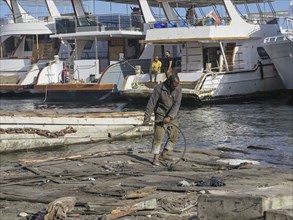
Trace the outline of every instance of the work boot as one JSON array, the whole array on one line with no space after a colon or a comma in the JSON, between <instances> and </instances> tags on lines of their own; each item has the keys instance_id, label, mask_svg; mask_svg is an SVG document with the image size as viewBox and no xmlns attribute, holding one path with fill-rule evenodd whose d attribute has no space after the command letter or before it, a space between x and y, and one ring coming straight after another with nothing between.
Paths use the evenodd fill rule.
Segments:
<instances>
[{"instance_id":1,"label":"work boot","mask_svg":"<svg viewBox=\"0 0 293 220\"><path fill-rule=\"evenodd\" d=\"M152 163L154 166L159 166L160 165L159 160L159 156L160 158L159 154L154 154L154 157Z\"/></svg>"},{"instance_id":2,"label":"work boot","mask_svg":"<svg viewBox=\"0 0 293 220\"><path fill-rule=\"evenodd\" d=\"M165 149L164 149L160 155L159 159L163 160L167 160L171 159L172 161L172 156L171 158L172 154L169 150Z\"/></svg>"}]
</instances>

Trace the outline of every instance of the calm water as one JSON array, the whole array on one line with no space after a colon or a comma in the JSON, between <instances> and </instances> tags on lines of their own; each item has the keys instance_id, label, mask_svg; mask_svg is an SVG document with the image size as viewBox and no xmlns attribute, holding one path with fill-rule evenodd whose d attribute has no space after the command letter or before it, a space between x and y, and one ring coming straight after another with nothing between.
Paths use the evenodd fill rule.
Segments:
<instances>
[{"instance_id":1,"label":"calm water","mask_svg":"<svg viewBox=\"0 0 293 220\"><path fill-rule=\"evenodd\" d=\"M213 149L221 147L236 149L246 151L248 154L238 153L232 153L232 157L243 159L253 159L265 164L283 169L293 169L293 106L287 104L287 97L282 97L257 101L253 101L234 104L228 104L203 106L196 108L181 108L180 113L180 127L186 139L187 144L187 148L194 148ZM8 110L31 111L35 109L54 109L60 113L79 112L109 112L139 110L144 110L144 107L130 107L124 103L108 104L103 106L68 104L47 104L38 99L14 100L1 98L0 101L0 111ZM151 138L147 137L142 140L113 142L104 147L114 148L129 147L141 149L150 148L151 144ZM269 150L258 150L246 148L250 146L269 148ZM181 135L177 147L184 147L184 142ZM73 146L66 150L70 151L79 146ZM12 159L19 156L14 155L6 158ZM49 152L53 154L57 152Z\"/></svg>"}]
</instances>

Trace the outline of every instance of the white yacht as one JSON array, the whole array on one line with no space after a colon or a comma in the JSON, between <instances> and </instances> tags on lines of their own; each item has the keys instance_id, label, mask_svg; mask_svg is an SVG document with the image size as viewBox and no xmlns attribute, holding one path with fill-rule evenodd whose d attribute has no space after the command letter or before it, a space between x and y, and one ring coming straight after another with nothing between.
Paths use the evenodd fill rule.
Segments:
<instances>
[{"instance_id":1,"label":"white yacht","mask_svg":"<svg viewBox=\"0 0 293 220\"><path fill-rule=\"evenodd\" d=\"M18 0L4 0L11 10L13 15L13 19L7 20L6 24L2 26L1 37L1 48L4 48L8 56L6 57L1 57L1 72L0 76L2 77L0 88L1 92L5 92L9 91L18 92L23 91L28 88L35 93L46 93L46 98L51 98L57 101L71 101L73 98L77 100L85 100L85 97L95 101L96 95L104 97L105 92L118 91L117 88L121 87L125 76L134 73L116 72L103 78L103 82L97 83L104 69L110 65L118 62L122 59L137 59L141 51L139 42L145 38L145 28L143 18L143 13L149 13L149 6L146 10L139 6L146 4L138 1L131 2L136 3L139 7L132 7L132 14L102 14L96 15L86 11L84 5L84 1L78 0L70 1L72 8L72 13L60 15L58 8L52 0L45 0L49 13L45 21L36 18L27 12L23 8ZM14 19L20 15L26 19ZM9 49L9 45L16 45L16 47ZM17 39L21 39L21 43L16 43ZM95 1L95 5L102 1ZM30 48L25 48L30 44ZM9 42L12 38L13 43Z\"/></svg>"},{"instance_id":2,"label":"white yacht","mask_svg":"<svg viewBox=\"0 0 293 220\"><path fill-rule=\"evenodd\" d=\"M256 4L256 8L261 9L259 1L239 1L223 0L201 1L178 1L169 0L165 1L157 1L165 14L164 19L148 18L155 21L147 24L151 27L147 31L144 43L154 45L153 56L158 55L163 59L162 51L170 50L172 58L178 57L177 61L173 60L174 65L173 72L179 75L183 89L183 97L193 97L202 101L207 101L228 100L265 94L282 90L284 86L271 60L261 45L264 38L276 35L280 32L276 16L264 16L265 12L259 11L257 17L255 11L252 17L249 7ZM155 83L149 82L149 74L142 74L140 73L134 76L128 76L123 89L123 93L134 100L149 96ZM193 8L196 15L192 22L187 18L180 16L179 10L185 11L189 8ZM271 0L260 3L268 5L263 8L272 8ZM239 7L247 8L247 14L241 13ZM164 81L164 74L160 74L157 79L160 81Z\"/></svg>"},{"instance_id":3,"label":"white yacht","mask_svg":"<svg viewBox=\"0 0 293 220\"><path fill-rule=\"evenodd\" d=\"M67 53L64 53L59 56L62 61L66 57L65 65L70 67L69 72L65 78L65 82L60 83L57 79L54 83L46 84L46 69L51 67L44 68L41 73L34 87L36 91L45 91L48 95L46 100L51 101L115 101L121 101L125 98L120 92L124 82L125 77L129 75L134 75L133 67L142 50L140 41L144 40L147 27L145 24L146 20L145 14L150 14L150 8L144 0L129 1L132 4L137 4L133 8L131 5L132 14L109 14L89 15L84 9L82 0L75 0L71 3L74 9L74 16L55 18L56 26L55 34L49 36L53 39L58 39L67 45ZM80 80L84 76L94 79L94 83L88 83L88 81ZM64 70L60 75L55 70L53 75L55 79L59 76L64 76ZM144 64L149 68L150 58ZM125 5L128 1L116 1ZM93 69L83 68L80 66L94 67ZM85 48L89 48L91 52L86 52ZM140 66L143 61L139 60ZM61 63L55 65L60 67ZM117 70L117 66L122 67ZM105 73L104 68L107 72L107 76Z\"/></svg>"},{"instance_id":4,"label":"white yacht","mask_svg":"<svg viewBox=\"0 0 293 220\"><path fill-rule=\"evenodd\" d=\"M0 88L1 92L11 92L9 91L20 92L33 89L33 85L39 71L46 66L49 60L53 58L54 55L58 53L58 42L50 39L49 35L54 33L55 23L53 18L60 15L53 1L51 0L46 1L48 5L48 16L39 15L39 17L29 14L17 0L4 0L11 12L9 16L4 19L1 28L1 32L0 36L1 40L0 79L1 83Z\"/></svg>"},{"instance_id":5,"label":"white yacht","mask_svg":"<svg viewBox=\"0 0 293 220\"><path fill-rule=\"evenodd\" d=\"M289 12L292 11L286 19L286 27L282 34L265 38L263 44L264 48L272 60L277 70L284 85L287 90L293 90L293 1L291 1Z\"/></svg>"}]
</instances>

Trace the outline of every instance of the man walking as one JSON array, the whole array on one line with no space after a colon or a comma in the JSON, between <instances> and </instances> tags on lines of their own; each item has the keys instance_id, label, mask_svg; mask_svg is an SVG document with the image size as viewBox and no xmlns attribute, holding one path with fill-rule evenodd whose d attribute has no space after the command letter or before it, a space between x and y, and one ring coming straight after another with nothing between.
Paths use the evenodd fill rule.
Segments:
<instances>
[{"instance_id":1,"label":"man walking","mask_svg":"<svg viewBox=\"0 0 293 220\"><path fill-rule=\"evenodd\" d=\"M143 124L149 124L152 112L156 113L155 114L155 123L153 141L152 148L152 152L154 156L152 164L158 166L159 164L159 159L165 159L170 156L177 141L178 135L178 128L179 124L178 119L178 112L181 104L182 96L182 89L180 85L180 81L178 76L171 75L168 79L161 84L157 85L154 89L152 94L148 102L145 113L144 120ZM166 132L169 137L166 145L161 154L160 155L160 150L163 139Z\"/></svg>"}]
</instances>

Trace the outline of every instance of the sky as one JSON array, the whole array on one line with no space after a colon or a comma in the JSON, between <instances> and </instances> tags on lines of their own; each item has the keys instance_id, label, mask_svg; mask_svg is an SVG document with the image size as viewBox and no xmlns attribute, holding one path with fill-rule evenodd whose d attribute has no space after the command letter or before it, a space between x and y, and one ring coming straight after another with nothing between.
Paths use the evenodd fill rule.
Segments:
<instances>
[{"instance_id":1,"label":"sky","mask_svg":"<svg viewBox=\"0 0 293 220\"><path fill-rule=\"evenodd\" d=\"M106 2L102 2L98 4L96 4L96 6L93 10L93 2L96 0L88 0L86 5L85 8L86 8L93 13L100 14L118 13L127 14L131 14L130 5L122 4L117 4L113 3L111 4ZM276 0L273 4L275 11L288 11L289 3L290 5L290 0ZM38 14L39 13L43 10L44 10L44 1L39 0L35 0L34 6L32 7L28 7L27 9L32 13ZM1 18L6 17L10 14L10 12L6 4L3 0L0 0L0 16ZM63 13L71 11L71 7L67 6L63 6L65 5L69 5L69 1L63 1L58 1L63 3L63 5L61 13ZM30 0L18 0L21 2L33 2ZM67 2L66 4L64 3Z\"/></svg>"}]
</instances>

